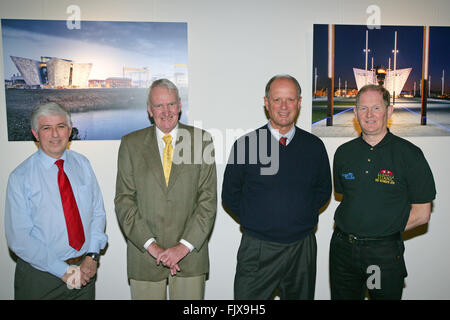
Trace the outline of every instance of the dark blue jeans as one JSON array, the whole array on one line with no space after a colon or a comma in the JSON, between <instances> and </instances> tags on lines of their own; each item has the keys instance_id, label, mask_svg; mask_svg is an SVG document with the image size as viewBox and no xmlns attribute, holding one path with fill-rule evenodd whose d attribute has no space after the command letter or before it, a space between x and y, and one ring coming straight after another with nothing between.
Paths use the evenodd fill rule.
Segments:
<instances>
[{"instance_id":1,"label":"dark blue jeans","mask_svg":"<svg viewBox=\"0 0 450 320\"><path fill-rule=\"evenodd\" d=\"M403 254L404 254L404 245L400 235L387 238L363 240L356 239L336 228L331 239L330 250L330 273L331 295L331 300L357 300L364 299L367 289L371 299L378 300L400 300L404 285L404 279L407 275Z\"/></svg>"}]
</instances>

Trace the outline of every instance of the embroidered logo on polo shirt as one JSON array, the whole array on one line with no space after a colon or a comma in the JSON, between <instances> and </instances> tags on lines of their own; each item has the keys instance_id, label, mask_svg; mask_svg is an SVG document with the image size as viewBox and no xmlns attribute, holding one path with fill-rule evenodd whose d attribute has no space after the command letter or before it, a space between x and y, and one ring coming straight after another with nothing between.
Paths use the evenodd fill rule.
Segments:
<instances>
[{"instance_id":1,"label":"embroidered logo on polo shirt","mask_svg":"<svg viewBox=\"0 0 450 320\"><path fill-rule=\"evenodd\" d=\"M355 175L354 177L353 173L349 172L351 173L343 173L342 176L347 180L355 180Z\"/></svg>"},{"instance_id":2,"label":"embroidered logo on polo shirt","mask_svg":"<svg viewBox=\"0 0 450 320\"><path fill-rule=\"evenodd\" d=\"M388 170L380 170L376 179L375 178L375 182L377 182L389 184L395 184L395 177L392 171Z\"/></svg>"}]
</instances>

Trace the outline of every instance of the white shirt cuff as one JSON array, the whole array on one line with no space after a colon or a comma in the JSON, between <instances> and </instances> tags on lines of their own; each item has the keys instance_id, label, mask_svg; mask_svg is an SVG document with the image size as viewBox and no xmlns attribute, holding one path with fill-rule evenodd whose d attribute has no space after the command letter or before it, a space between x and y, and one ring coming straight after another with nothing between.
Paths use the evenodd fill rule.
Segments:
<instances>
[{"instance_id":1,"label":"white shirt cuff","mask_svg":"<svg viewBox=\"0 0 450 320\"><path fill-rule=\"evenodd\" d=\"M183 239L181 239L180 242L182 244L189 248L189 249L191 253L194 249L194 246L187 241Z\"/></svg>"},{"instance_id":2,"label":"white shirt cuff","mask_svg":"<svg viewBox=\"0 0 450 320\"><path fill-rule=\"evenodd\" d=\"M144 249L145 247L146 251L151 244L152 243L155 241L155 238L150 238L144 245Z\"/></svg>"},{"instance_id":3,"label":"white shirt cuff","mask_svg":"<svg viewBox=\"0 0 450 320\"><path fill-rule=\"evenodd\" d=\"M187 241L183 239L181 239L180 242L181 243L187 247L188 247L190 251L191 253L194 249L194 246ZM156 241L155 238L151 238L144 244L144 248L147 250L150 245L155 241Z\"/></svg>"}]
</instances>

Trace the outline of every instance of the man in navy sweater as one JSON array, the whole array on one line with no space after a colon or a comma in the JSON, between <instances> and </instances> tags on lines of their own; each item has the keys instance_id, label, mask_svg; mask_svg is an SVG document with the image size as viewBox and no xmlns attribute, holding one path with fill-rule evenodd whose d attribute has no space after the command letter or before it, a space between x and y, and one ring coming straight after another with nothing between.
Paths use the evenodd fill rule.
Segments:
<instances>
[{"instance_id":1,"label":"man in navy sweater","mask_svg":"<svg viewBox=\"0 0 450 320\"><path fill-rule=\"evenodd\" d=\"M288 75L276 75L267 83L264 101L269 120L268 124L238 139L233 146L225 172L222 191L223 206L239 219L243 233L237 257L237 265L234 283L234 299L270 299L277 288L280 292L280 299L314 299L317 249L314 229L317 224L319 209L327 203L331 195L331 177L329 161L324 145L320 139L294 125L299 113L301 102L301 89L297 79Z\"/></svg>"}]
</instances>

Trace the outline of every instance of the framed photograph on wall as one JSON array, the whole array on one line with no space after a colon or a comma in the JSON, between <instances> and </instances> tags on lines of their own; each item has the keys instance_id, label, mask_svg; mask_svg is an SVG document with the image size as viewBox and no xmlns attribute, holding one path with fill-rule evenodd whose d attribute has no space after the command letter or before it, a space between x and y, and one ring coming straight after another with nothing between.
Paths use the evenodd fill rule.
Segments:
<instances>
[{"instance_id":1,"label":"framed photograph on wall","mask_svg":"<svg viewBox=\"0 0 450 320\"><path fill-rule=\"evenodd\" d=\"M188 95L188 68L187 23L173 22L124 22L102 21L80 21L78 28L68 25L67 20L35 20L1 19L6 105L9 141L26 141L33 140L30 129L30 113L33 108L42 103L52 101L63 105L71 112L74 131L73 139L86 140L117 140L127 133L146 127L150 124L146 108L148 88L155 79L166 78L175 83L179 89L182 102L181 122L187 123Z\"/></svg>"},{"instance_id":2,"label":"framed photograph on wall","mask_svg":"<svg viewBox=\"0 0 450 320\"><path fill-rule=\"evenodd\" d=\"M365 25L334 25L314 24L312 87L312 132L319 136L358 136L361 132L354 115L355 97L359 89L366 84L381 84L391 93L391 103L394 107L394 112L388 126L392 132L401 136L450 136L450 95L448 74L450 67L448 60L450 53L450 45L448 41L450 34L450 27L398 26L380 26L380 28L370 28Z\"/></svg>"}]
</instances>

